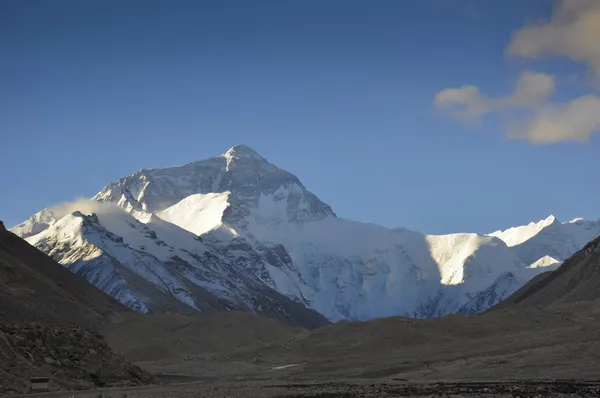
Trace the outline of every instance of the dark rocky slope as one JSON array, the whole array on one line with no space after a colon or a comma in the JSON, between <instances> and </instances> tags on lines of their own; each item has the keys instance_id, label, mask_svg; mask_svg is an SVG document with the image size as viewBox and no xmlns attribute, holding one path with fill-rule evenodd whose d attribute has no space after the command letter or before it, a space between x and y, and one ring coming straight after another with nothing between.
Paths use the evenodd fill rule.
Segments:
<instances>
[{"instance_id":1,"label":"dark rocky slope","mask_svg":"<svg viewBox=\"0 0 600 398\"><path fill-rule=\"evenodd\" d=\"M83 279L75 275L45 254L5 229L0 221L0 303L0 321L5 322L34 321L58 324L76 324L80 326L92 327L103 321L110 315L129 310L112 298L105 294Z\"/></svg>"},{"instance_id":2,"label":"dark rocky slope","mask_svg":"<svg viewBox=\"0 0 600 398\"><path fill-rule=\"evenodd\" d=\"M491 309L491 311L508 308L534 306L545 306L561 304L574 304L580 302L600 299L600 237L591 242L564 262L557 270L544 273L537 276L507 299Z\"/></svg>"},{"instance_id":3,"label":"dark rocky slope","mask_svg":"<svg viewBox=\"0 0 600 398\"><path fill-rule=\"evenodd\" d=\"M11 392L27 392L29 388L29 378L37 376L51 376L53 381L53 389L67 389L78 388L85 389L115 385L135 385L149 383L152 379L149 373L130 363L121 356L114 353L108 346L102 335L92 333L88 330L77 326L61 326L33 323L0 325L0 393Z\"/></svg>"},{"instance_id":4,"label":"dark rocky slope","mask_svg":"<svg viewBox=\"0 0 600 398\"><path fill-rule=\"evenodd\" d=\"M142 384L151 382L150 375L111 350L101 334L97 332L108 320L109 316L119 313L129 312L126 308L21 239L6 230L0 221L0 393L28 392L29 378L37 376L52 376L54 389L86 388L118 384Z\"/></svg>"}]
</instances>

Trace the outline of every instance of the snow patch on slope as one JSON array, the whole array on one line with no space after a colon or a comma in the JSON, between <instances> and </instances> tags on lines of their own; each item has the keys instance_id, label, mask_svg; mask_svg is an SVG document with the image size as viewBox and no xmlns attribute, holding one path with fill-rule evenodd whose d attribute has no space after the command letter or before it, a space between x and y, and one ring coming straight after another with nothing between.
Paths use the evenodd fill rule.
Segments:
<instances>
[{"instance_id":1,"label":"snow patch on slope","mask_svg":"<svg viewBox=\"0 0 600 398\"><path fill-rule=\"evenodd\" d=\"M432 235L426 237L433 259L438 264L442 285L457 285L465 282L470 279L480 278L478 279L497 278L502 272L515 272L526 266L509 251L505 243L499 239L481 235L460 233L462 234Z\"/></svg>"},{"instance_id":2,"label":"snow patch on slope","mask_svg":"<svg viewBox=\"0 0 600 398\"><path fill-rule=\"evenodd\" d=\"M528 266L528 268L550 267L558 267L561 263L561 262L550 256L547 255L542 257L533 263Z\"/></svg>"},{"instance_id":3,"label":"snow patch on slope","mask_svg":"<svg viewBox=\"0 0 600 398\"><path fill-rule=\"evenodd\" d=\"M157 213L159 217L197 235L202 235L220 226L222 222L223 214L229 205L228 199L231 192L227 191L222 193L196 194L190 195L171 207Z\"/></svg>"}]
</instances>

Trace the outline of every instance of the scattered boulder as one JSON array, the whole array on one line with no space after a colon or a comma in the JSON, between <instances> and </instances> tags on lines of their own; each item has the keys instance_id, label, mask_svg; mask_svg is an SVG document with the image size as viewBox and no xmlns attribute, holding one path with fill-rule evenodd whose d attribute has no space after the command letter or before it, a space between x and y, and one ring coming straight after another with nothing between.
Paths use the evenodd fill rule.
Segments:
<instances>
[{"instance_id":1,"label":"scattered boulder","mask_svg":"<svg viewBox=\"0 0 600 398\"><path fill-rule=\"evenodd\" d=\"M150 383L152 379L150 374L113 352L99 336L81 327L49 325L36 323L23 323L8 325L0 325L0 393L15 392L28 393L29 378L45 374L52 375L56 386L69 386L69 381L78 380L88 386L137 385ZM45 345L44 341L53 342Z\"/></svg>"}]
</instances>

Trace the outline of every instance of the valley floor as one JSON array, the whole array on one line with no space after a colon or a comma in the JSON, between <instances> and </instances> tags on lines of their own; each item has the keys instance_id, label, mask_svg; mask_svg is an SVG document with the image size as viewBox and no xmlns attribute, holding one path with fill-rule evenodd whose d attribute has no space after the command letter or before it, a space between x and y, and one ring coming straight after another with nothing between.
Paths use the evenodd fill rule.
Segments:
<instances>
[{"instance_id":1,"label":"valley floor","mask_svg":"<svg viewBox=\"0 0 600 398\"><path fill-rule=\"evenodd\" d=\"M238 398L257 398L344 397L348 398L407 397L538 397L546 396L561 397L575 397L598 396L600 392L600 382L594 381L587 382L581 381L558 380L536 381L529 380L502 382L449 382L445 381L429 382L387 381L383 382L361 381L311 382L295 383L282 381L278 382L254 381L232 381L224 383L214 383L202 381L182 382L173 385L85 391L24 395L18 397L69 398L73 397L82 398L151 398L164 397L183 398L194 397L219 398L223 397Z\"/></svg>"},{"instance_id":2,"label":"valley floor","mask_svg":"<svg viewBox=\"0 0 600 398\"><path fill-rule=\"evenodd\" d=\"M232 312L206 316L121 314L112 318L102 329L105 339L112 349L153 375L155 384L146 386L49 393L27 396L92 398L193 397L374 397L417 396L476 397L597 396L600 392L600 300L538 307L501 308L471 317L456 315L435 319L386 318L363 322L341 322L311 331L289 326L253 314Z\"/></svg>"},{"instance_id":3,"label":"valley floor","mask_svg":"<svg viewBox=\"0 0 600 398\"><path fill-rule=\"evenodd\" d=\"M176 315L127 316L106 329L106 339L113 348L154 375L157 385L119 389L103 389L86 392L50 393L47 397L114 397L336 397L435 396L458 397L569 396L598 396L600 389L598 366L600 362L600 301L593 301L543 308L500 309L472 317L450 316L439 319L419 320L399 317L363 322L341 322L311 332L278 324L252 315L230 313L207 317L188 317Z\"/></svg>"}]
</instances>

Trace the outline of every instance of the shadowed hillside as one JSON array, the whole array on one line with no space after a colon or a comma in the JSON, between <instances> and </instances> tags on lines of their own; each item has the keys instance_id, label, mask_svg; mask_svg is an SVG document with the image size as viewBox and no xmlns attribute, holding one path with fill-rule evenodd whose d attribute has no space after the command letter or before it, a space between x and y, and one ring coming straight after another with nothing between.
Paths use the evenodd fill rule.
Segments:
<instances>
[{"instance_id":1,"label":"shadowed hillside","mask_svg":"<svg viewBox=\"0 0 600 398\"><path fill-rule=\"evenodd\" d=\"M81 278L75 275L42 252L30 245L25 241L5 229L0 221L0 303L0 319L3 323L32 320L57 324L74 324L90 328L106 317L119 312L129 312L128 309Z\"/></svg>"},{"instance_id":2,"label":"shadowed hillside","mask_svg":"<svg viewBox=\"0 0 600 398\"><path fill-rule=\"evenodd\" d=\"M557 270L544 273L537 276L506 300L490 310L514 307L535 306L545 306L564 303L572 303L600 299L600 236L588 244L581 250L565 261Z\"/></svg>"},{"instance_id":3,"label":"shadowed hillside","mask_svg":"<svg viewBox=\"0 0 600 398\"><path fill-rule=\"evenodd\" d=\"M89 388L117 384L121 385L150 383L151 379L149 374L112 351L102 335L96 332L109 316L118 313L129 312L126 308L21 239L4 229L4 225L0 221L0 393L28 392L31 376L53 375L53 389Z\"/></svg>"}]
</instances>

